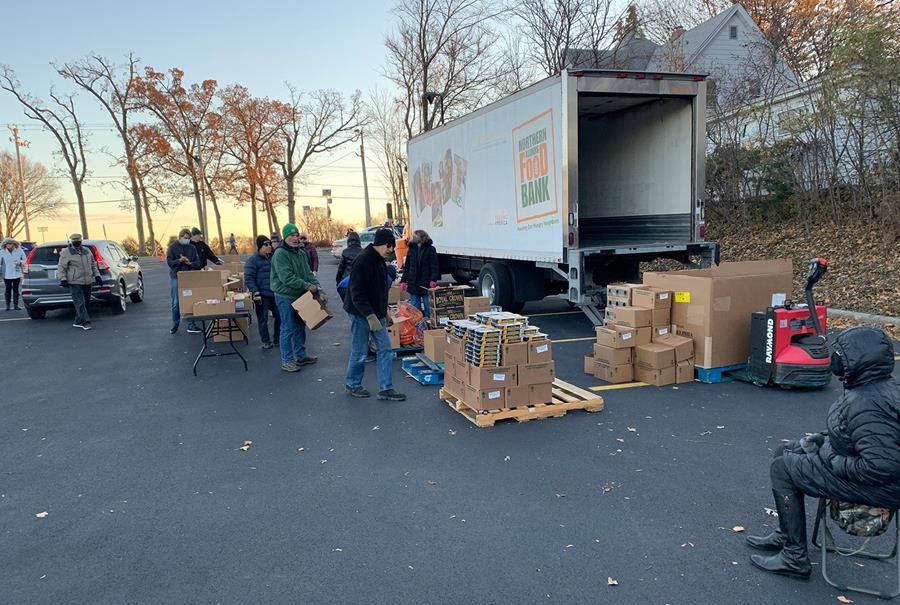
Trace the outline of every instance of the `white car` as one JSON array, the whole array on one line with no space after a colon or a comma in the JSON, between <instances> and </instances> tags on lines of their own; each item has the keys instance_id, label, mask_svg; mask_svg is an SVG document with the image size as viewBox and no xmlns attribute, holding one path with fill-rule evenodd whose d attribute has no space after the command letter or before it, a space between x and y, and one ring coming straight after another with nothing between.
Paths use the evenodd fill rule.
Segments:
<instances>
[{"instance_id":1,"label":"white car","mask_svg":"<svg viewBox=\"0 0 900 605\"><path fill-rule=\"evenodd\" d=\"M375 226L365 229L359 233L360 237L361 245L364 249L369 244L373 242L375 233L382 226ZM343 251L347 245L346 237L341 239L334 241L332 245L331 251L334 258L340 259ZM393 230L397 239L401 238L403 233L403 226L394 226Z\"/></svg>"}]
</instances>

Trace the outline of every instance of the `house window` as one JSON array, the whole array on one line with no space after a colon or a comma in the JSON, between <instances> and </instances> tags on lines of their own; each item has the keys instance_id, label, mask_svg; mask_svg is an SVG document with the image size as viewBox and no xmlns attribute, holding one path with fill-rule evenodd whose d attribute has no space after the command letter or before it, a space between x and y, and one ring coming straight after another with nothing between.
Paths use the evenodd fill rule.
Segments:
<instances>
[{"instance_id":1,"label":"house window","mask_svg":"<svg viewBox=\"0 0 900 605\"><path fill-rule=\"evenodd\" d=\"M738 30L737 26L730 26L729 31L729 38L733 40L737 40L737 34Z\"/></svg>"}]
</instances>

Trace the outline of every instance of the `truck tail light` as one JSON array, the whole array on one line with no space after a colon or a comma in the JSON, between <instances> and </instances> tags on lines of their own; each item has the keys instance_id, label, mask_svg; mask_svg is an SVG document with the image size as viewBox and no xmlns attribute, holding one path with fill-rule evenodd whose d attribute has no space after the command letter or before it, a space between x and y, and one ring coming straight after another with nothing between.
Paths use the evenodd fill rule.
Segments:
<instances>
[{"instance_id":1,"label":"truck tail light","mask_svg":"<svg viewBox=\"0 0 900 605\"><path fill-rule=\"evenodd\" d=\"M569 232L568 237L568 245L570 246L574 245L575 237L575 236L574 232Z\"/></svg>"},{"instance_id":2,"label":"truck tail light","mask_svg":"<svg viewBox=\"0 0 900 605\"><path fill-rule=\"evenodd\" d=\"M701 75L694 75L692 79L694 80L692 81L705 81L706 77L707 76Z\"/></svg>"},{"instance_id":3,"label":"truck tail light","mask_svg":"<svg viewBox=\"0 0 900 605\"><path fill-rule=\"evenodd\" d=\"M706 229L705 225L700 225L699 228L699 236L701 239L705 239L705 235Z\"/></svg>"},{"instance_id":4,"label":"truck tail light","mask_svg":"<svg viewBox=\"0 0 900 605\"><path fill-rule=\"evenodd\" d=\"M635 79L642 80L646 78L646 74L642 73L639 73L635 75Z\"/></svg>"}]
</instances>

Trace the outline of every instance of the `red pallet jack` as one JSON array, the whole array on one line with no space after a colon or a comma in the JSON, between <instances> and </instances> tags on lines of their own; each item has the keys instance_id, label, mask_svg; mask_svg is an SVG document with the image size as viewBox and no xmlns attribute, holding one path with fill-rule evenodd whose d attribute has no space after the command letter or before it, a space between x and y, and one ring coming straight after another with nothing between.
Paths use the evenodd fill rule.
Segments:
<instances>
[{"instance_id":1,"label":"red pallet jack","mask_svg":"<svg viewBox=\"0 0 900 605\"><path fill-rule=\"evenodd\" d=\"M825 258L816 258L811 261L805 287L806 304L794 305L790 301L781 306L770 307L766 311L753 313L751 323L751 344L746 379L758 386L768 386L818 388L826 386L831 381L830 360L830 350L826 337L827 308L814 303L812 288L826 273L828 264Z\"/></svg>"}]
</instances>

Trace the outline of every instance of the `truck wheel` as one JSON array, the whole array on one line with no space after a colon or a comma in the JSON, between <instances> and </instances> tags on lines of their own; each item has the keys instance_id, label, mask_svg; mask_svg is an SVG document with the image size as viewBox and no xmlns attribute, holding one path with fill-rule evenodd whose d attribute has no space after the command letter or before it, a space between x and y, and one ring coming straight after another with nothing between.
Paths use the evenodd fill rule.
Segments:
<instances>
[{"instance_id":1,"label":"truck wheel","mask_svg":"<svg viewBox=\"0 0 900 605\"><path fill-rule=\"evenodd\" d=\"M488 297L492 305L498 305L505 309L510 309L513 303L513 293L512 282L507 268L499 263L488 263L482 267L478 280L478 289L481 296Z\"/></svg>"},{"instance_id":2,"label":"truck wheel","mask_svg":"<svg viewBox=\"0 0 900 605\"><path fill-rule=\"evenodd\" d=\"M460 285L466 285L471 283L472 279L471 274L461 271L452 271L451 275L456 283Z\"/></svg>"}]
</instances>

